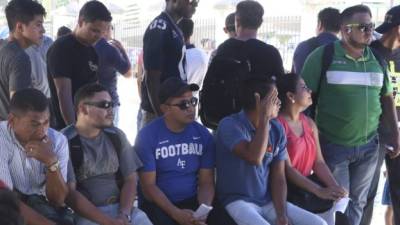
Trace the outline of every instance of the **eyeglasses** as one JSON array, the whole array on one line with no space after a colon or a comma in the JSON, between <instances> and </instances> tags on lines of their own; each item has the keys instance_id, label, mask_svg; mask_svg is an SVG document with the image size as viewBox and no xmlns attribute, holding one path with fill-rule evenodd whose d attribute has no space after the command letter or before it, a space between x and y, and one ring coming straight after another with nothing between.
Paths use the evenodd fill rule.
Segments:
<instances>
[{"instance_id":1,"label":"eyeglasses","mask_svg":"<svg viewBox=\"0 0 400 225\"><path fill-rule=\"evenodd\" d=\"M86 105L94 106L98 108L107 109L114 107L114 103L111 101L101 101L97 102L84 102L85 106Z\"/></svg>"},{"instance_id":2,"label":"eyeglasses","mask_svg":"<svg viewBox=\"0 0 400 225\"><path fill-rule=\"evenodd\" d=\"M365 24L357 23L355 24L347 24L346 27L351 27L349 28L355 27L360 31L364 33L365 32L370 32L374 31L375 27L375 24L373 23Z\"/></svg>"},{"instance_id":3,"label":"eyeglasses","mask_svg":"<svg viewBox=\"0 0 400 225\"><path fill-rule=\"evenodd\" d=\"M198 100L196 97L193 97L189 100L182 100L180 103L176 104L166 104L170 106L176 106L180 108L178 109L185 110L186 110L192 106L195 107L197 106Z\"/></svg>"}]
</instances>

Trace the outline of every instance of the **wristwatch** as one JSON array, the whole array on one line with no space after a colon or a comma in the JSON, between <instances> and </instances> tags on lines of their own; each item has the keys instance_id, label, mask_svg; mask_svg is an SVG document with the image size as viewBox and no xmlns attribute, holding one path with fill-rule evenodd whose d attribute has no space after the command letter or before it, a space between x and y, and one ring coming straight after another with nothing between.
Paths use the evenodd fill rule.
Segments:
<instances>
[{"instance_id":1,"label":"wristwatch","mask_svg":"<svg viewBox=\"0 0 400 225\"><path fill-rule=\"evenodd\" d=\"M57 161L52 164L51 165L47 167L47 170L51 172L54 172L58 170L60 166L60 163L58 159Z\"/></svg>"}]
</instances>

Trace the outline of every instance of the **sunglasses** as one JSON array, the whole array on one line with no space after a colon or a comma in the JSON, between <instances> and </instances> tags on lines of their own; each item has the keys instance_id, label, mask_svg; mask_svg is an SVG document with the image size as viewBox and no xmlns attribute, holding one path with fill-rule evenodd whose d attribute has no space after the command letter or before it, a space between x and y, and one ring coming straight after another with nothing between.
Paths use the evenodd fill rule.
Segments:
<instances>
[{"instance_id":1,"label":"sunglasses","mask_svg":"<svg viewBox=\"0 0 400 225\"><path fill-rule=\"evenodd\" d=\"M85 106L86 105L94 106L98 108L107 109L114 107L114 103L111 101L101 101L97 102L84 102Z\"/></svg>"},{"instance_id":2,"label":"sunglasses","mask_svg":"<svg viewBox=\"0 0 400 225\"><path fill-rule=\"evenodd\" d=\"M351 28L355 27L360 31L364 33L365 32L370 32L374 31L375 27L375 24L373 23L365 24L357 23L355 24L347 24L346 27L350 27Z\"/></svg>"},{"instance_id":3,"label":"sunglasses","mask_svg":"<svg viewBox=\"0 0 400 225\"><path fill-rule=\"evenodd\" d=\"M170 106L176 106L180 108L178 109L185 110L186 110L191 107L191 106L196 107L198 103L198 99L195 97L193 97L189 100L183 100L179 103L177 104L166 104Z\"/></svg>"}]
</instances>

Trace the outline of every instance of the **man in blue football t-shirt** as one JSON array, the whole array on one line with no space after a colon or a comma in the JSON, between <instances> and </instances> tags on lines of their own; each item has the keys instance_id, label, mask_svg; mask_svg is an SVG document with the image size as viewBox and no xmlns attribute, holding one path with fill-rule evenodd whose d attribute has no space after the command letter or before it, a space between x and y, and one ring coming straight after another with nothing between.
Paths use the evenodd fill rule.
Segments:
<instances>
[{"instance_id":1,"label":"man in blue football t-shirt","mask_svg":"<svg viewBox=\"0 0 400 225\"><path fill-rule=\"evenodd\" d=\"M162 83L159 94L160 106L164 116L156 119L150 123L140 131L136 139L135 148L144 165L139 173L140 177L140 184L143 196L139 197L139 207L145 212L155 225L204 224L206 218L195 219L192 212L201 204L211 205L214 195L214 178L215 148L213 138L206 128L194 121L197 98L193 97L192 91L196 91L199 87L195 84L187 84L177 77L171 77Z\"/></svg>"},{"instance_id":2,"label":"man in blue football t-shirt","mask_svg":"<svg viewBox=\"0 0 400 225\"><path fill-rule=\"evenodd\" d=\"M286 202L286 194L285 162L287 158L285 134L281 125L274 119L278 114L280 103L275 85L268 81L266 77L255 78L243 82L240 91L241 101L243 109L241 112L225 117L219 124L216 137L217 196L229 214L238 225L267 225L271 224L282 225L292 224L301 225L327 225L320 217Z\"/></svg>"},{"instance_id":3,"label":"man in blue football t-shirt","mask_svg":"<svg viewBox=\"0 0 400 225\"><path fill-rule=\"evenodd\" d=\"M183 18L190 18L194 13L199 0L166 0L166 9L150 23L144 35L143 44L143 56L145 72L141 93L142 93L141 112L143 116L141 121L139 121L139 129L155 118L161 115L160 105L158 98L159 87L161 83L169 77L174 76L186 81L186 77L184 69L185 42L181 31L177 26L177 21Z\"/></svg>"}]
</instances>

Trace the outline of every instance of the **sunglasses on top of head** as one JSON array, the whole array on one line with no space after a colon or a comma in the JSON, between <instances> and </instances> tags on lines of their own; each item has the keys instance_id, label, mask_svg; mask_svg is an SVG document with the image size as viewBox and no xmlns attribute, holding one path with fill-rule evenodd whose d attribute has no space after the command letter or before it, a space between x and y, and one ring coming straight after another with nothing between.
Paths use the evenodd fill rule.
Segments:
<instances>
[{"instance_id":1,"label":"sunglasses on top of head","mask_svg":"<svg viewBox=\"0 0 400 225\"><path fill-rule=\"evenodd\" d=\"M100 101L98 102L84 102L85 105L95 106L95 107L104 109L108 109L113 107L114 105L115 104L111 101Z\"/></svg>"},{"instance_id":2,"label":"sunglasses on top of head","mask_svg":"<svg viewBox=\"0 0 400 225\"><path fill-rule=\"evenodd\" d=\"M166 104L170 106L175 106L182 110L186 110L192 106L195 107L197 106L198 100L196 97L192 97L191 99L187 100L182 100L180 103L176 104Z\"/></svg>"},{"instance_id":3,"label":"sunglasses on top of head","mask_svg":"<svg viewBox=\"0 0 400 225\"><path fill-rule=\"evenodd\" d=\"M355 23L353 24L347 24L346 27L352 28L354 27L358 29L360 31L364 33L365 32L373 32L375 28L375 24L373 23L366 24L360 23Z\"/></svg>"}]
</instances>

